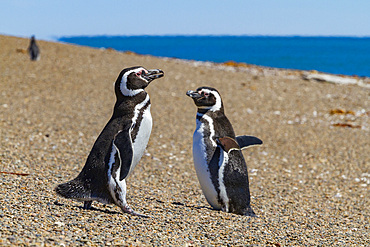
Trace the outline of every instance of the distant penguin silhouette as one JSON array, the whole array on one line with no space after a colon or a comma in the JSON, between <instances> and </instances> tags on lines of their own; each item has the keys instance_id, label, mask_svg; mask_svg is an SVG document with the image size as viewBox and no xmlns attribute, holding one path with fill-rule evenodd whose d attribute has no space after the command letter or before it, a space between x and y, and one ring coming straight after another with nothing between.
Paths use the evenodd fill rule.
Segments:
<instances>
[{"instance_id":1,"label":"distant penguin silhouette","mask_svg":"<svg viewBox=\"0 0 370 247\"><path fill-rule=\"evenodd\" d=\"M152 129L152 119L150 111L150 101L149 96L144 89L148 86L150 82L165 75L160 69L148 70L142 67L131 67L121 71L115 83L116 102L113 111L113 115L104 128L95 142L83 168L79 175L74 179L66 183L58 185L55 190L60 196L84 202L84 209L90 209L93 200L105 203L113 203L119 206L123 212L140 216L146 216L135 212L130 208L126 201L126 179L130 174L141 158L147 145Z\"/></svg>"},{"instance_id":2,"label":"distant penguin silhouette","mask_svg":"<svg viewBox=\"0 0 370 247\"><path fill-rule=\"evenodd\" d=\"M220 94L216 89L209 87L201 87L194 91L188 90L187 95L192 98L198 109L196 117L196 129L193 136L193 158L197 176L204 194L209 204L215 209L242 215L255 216L250 204L250 196L248 174L247 167L241 150L249 146L262 144L261 140L252 136L238 136L236 137L232 126L224 113L223 103Z\"/></svg>"},{"instance_id":3,"label":"distant penguin silhouette","mask_svg":"<svg viewBox=\"0 0 370 247\"><path fill-rule=\"evenodd\" d=\"M40 59L40 52L39 48L36 43L35 36L32 36L30 42L28 49L28 52L30 56L30 58L32 61L36 61Z\"/></svg>"}]
</instances>

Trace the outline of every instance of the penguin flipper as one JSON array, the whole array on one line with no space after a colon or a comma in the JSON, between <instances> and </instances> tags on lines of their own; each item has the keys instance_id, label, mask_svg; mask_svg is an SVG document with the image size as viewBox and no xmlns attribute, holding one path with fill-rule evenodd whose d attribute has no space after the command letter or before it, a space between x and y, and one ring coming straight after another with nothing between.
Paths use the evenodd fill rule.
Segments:
<instances>
[{"instance_id":1,"label":"penguin flipper","mask_svg":"<svg viewBox=\"0 0 370 247\"><path fill-rule=\"evenodd\" d=\"M216 139L218 143L222 148L225 152L229 153L229 151L234 150L240 150L240 147L237 141L230 137L226 136L224 137L216 138Z\"/></svg>"},{"instance_id":2,"label":"penguin flipper","mask_svg":"<svg viewBox=\"0 0 370 247\"><path fill-rule=\"evenodd\" d=\"M248 146L255 145L259 145L263 144L262 140L259 139L259 138L252 136L242 135L244 136L238 136L237 135L236 140L242 150L248 147Z\"/></svg>"},{"instance_id":3,"label":"penguin flipper","mask_svg":"<svg viewBox=\"0 0 370 247\"><path fill-rule=\"evenodd\" d=\"M120 181L121 181L126 178L130 170L131 164L132 166L133 157L133 153L131 136L129 131L120 131L115 137L113 141L113 144L117 151L118 159L120 163ZM126 144L128 143L129 145Z\"/></svg>"}]
</instances>

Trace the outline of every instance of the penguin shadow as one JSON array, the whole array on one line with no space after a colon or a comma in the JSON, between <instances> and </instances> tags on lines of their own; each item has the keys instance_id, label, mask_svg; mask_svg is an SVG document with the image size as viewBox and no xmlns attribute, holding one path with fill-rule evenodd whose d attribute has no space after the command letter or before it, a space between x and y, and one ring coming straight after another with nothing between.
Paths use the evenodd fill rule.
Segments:
<instances>
[{"instance_id":1,"label":"penguin shadow","mask_svg":"<svg viewBox=\"0 0 370 247\"><path fill-rule=\"evenodd\" d=\"M105 213L113 215L116 214L121 214L121 212L113 211L106 208L106 209L97 208L93 206L92 206L88 209L87 209L82 206L79 206L75 205L71 207L76 208L77 208L81 210L93 211ZM54 205L61 207L66 207L66 204L61 203L57 201L56 202L55 200Z\"/></svg>"},{"instance_id":2,"label":"penguin shadow","mask_svg":"<svg viewBox=\"0 0 370 247\"><path fill-rule=\"evenodd\" d=\"M170 204L174 205L179 206L185 207L193 209L203 209L214 210L213 208L206 206L201 206L187 205L181 202L171 202ZM164 204L166 202L156 199L156 202Z\"/></svg>"},{"instance_id":3,"label":"penguin shadow","mask_svg":"<svg viewBox=\"0 0 370 247\"><path fill-rule=\"evenodd\" d=\"M185 205L184 203L178 202L172 202L171 204L185 207L195 209L205 209L216 212L222 212L221 210L215 209L211 207L207 206L201 206ZM248 221L249 223L250 218L257 218L260 216L254 215L249 215L251 216L247 218L249 218ZM155 200L158 202L165 203L159 200ZM241 216L242 215L234 214L237 216ZM246 215L245 215L243 216L248 216ZM224 211L223 213L225 213Z\"/></svg>"},{"instance_id":4,"label":"penguin shadow","mask_svg":"<svg viewBox=\"0 0 370 247\"><path fill-rule=\"evenodd\" d=\"M205 209L216 212L222 212L221 210L215 209L209 206L201 206L187 205L183 203L179 202L173 202L169 204L180 206L198 210L201 209ZM255 215L250 215L252 216L248 217L248 223L250 220L250 218L259 218L259 216ZM156 199L155 201L159 203L165 204L163 203L166 203L160 200ZM234 214L237 216L238 216L238 214ZM246 214L245 216L247 216Z\"/></svg>"}]
</instances>

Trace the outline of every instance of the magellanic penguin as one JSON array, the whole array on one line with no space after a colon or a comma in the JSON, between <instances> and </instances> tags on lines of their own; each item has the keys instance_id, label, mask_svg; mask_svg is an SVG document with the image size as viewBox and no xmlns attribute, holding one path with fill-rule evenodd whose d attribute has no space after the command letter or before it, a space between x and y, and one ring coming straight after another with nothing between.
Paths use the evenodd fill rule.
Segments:
<instances>
[{"instance_id":1,"label":"magellanic penguin","mask_svg":"<svg viewBox=\"0 0 370 247\"><path fill-rule=\"evenodd\" d=\"M193 136L193 158L197 176L204 194L209 204L215 209L242 215L255 216L250 204L250 195L247 166L241 150L249 146L262 144L261 140L252 136L238 136L236 137L232 126L225 114L222 100L220 94L216 89L209 87L201 87L194 91L188 90L187 95L193 99L198 109L196 117L196 129Z\"/></svg>"},{"instance_id":2,"label":"magellanic penguin","mask_svg":"<svg viewBox=\"0 0 370 247\"><path fill-rule=\"evenodd\" d=\"M33 36L32 35L28 49L28 52L30 56L30 58L32 61L36 61L40 59L40 52L39 48L36 43L35 37Z\"/></svg>"},{"instance_id":3,"label":"magellanic penguin","mask_svg":"<svg viewBox=\"0 0 370 247\"><path fill-rule=\"evenodd\" d=\"M141 158L147 145L152 129L152 119L150 111L150 101L149 96L144 90L149 84L152 81L163 76L164 72L158 69L148 70L142 67L130 67L122 70L117 79L114 86L116 98L113 114L111 118L96 140L81 172L76 178L68 182L59 185L54 189L60 196L84 202L84 209L90 209L93 200L105 203L113 203L119 206L123 212L135 215L146 216L135 212L130 208L126 201L126 179L130 174Z\"/></svg>"}]
</instances>

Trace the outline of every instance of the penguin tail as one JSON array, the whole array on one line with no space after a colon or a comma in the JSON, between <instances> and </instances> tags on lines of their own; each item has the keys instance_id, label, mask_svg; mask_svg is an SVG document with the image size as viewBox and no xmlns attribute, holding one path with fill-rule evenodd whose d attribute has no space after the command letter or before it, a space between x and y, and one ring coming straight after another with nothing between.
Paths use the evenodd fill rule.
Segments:
<instances>
[{"instance_id":1,"label":"penguin tail","mask_svg":"<svg viewBox=\"0 0 370 247\"><path fill-rule=\"evenodd\" d=\"M68 182L56 186L54 190L59 196L70 199L83 200L90 197L88 194L89 194L86 190L82 183L79 180L75 179Z\"/></svg>"}]
</instances>

